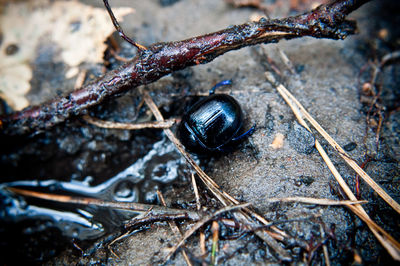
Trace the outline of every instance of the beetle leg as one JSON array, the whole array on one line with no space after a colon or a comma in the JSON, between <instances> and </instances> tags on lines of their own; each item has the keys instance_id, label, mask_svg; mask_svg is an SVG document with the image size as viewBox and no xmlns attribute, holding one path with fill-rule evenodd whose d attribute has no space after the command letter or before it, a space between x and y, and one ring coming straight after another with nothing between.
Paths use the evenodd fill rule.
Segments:
<instances>
[{"instance_id":1,"label":"beetle leg","mask_svg":"<svg viewBox=\"0 0 400 266\"><path fill-rule=\"evenodd\" d=\"M234 149L233 146L229 146L225 145L217 148L215 149L220 153L226 154L231 152L235 150Z\"/></svg>"},{"instance_id":2,"label":"beetle leg","mask_svg":"<svg viewBox=\"0 0 400 266\"><path fill-rule=\"evenodd\" d=\"M211 95L215 93L215 89L221 86L227 85L231 85L232 83L232 81L230 80L224 80L218 83L209 90L209 95Z\"/></svg>"},{"instance_id":3,"label":"beetle leg","mask_svg":"<svg viewBox=\"0 0 400 266\"><path fill-rule=\"evenodd\" d=\"M249 130L239 136L234 138L229 142L223 145L216 148L215 150L219 152L220 153L228 153L232 152L235 148L234 147L239 144L241 140L250 136L255 130L256 124L254 124Z\"/></svg>"},{"instance_id":4,"label":"beetle leg","mask_svg":"<svg viewBox=\"0 0 400 266\"><path fill-rule=\"evenodd\" d=\"M255 123L253 126L254 127L252 127L247 131L239 136L236 137L231 140L234 141L239 141L243 139L243 138L247 138L249 136L254 133L256 125Z\"/></svg>"}]
</instances>

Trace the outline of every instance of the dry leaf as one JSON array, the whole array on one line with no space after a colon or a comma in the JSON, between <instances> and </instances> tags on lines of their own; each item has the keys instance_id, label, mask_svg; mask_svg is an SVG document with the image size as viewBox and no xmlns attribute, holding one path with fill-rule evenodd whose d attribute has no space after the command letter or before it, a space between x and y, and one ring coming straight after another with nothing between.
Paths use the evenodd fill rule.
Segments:
<instances>
[{"instance_id":1,"label":"dry leaf","mask_svg":"<svg viewBox=\"0 0 400 266\"><path fill-rule=\"evenodd\" d=\"M32 64L38 56L38 51L45 43L54 45L59 53L59 59L68 67L67 72L70 78L71 73L79 73L76 69L81 63L101 63L106 46L104 42L115 30L111 21L105 9L88 6L76 1L57 1L40 0L36 1L11 2L0 9L4 12L0 16L0 31L2 35L2 41L0 45L0 95L15 111L27 107L29 103L25 96L30 89L30 81L32 77ZM133 8L113 8L115 15L121 20L122 16L133 12ZM9 47L17 47L14 53L10 53Z\"/></svg>"}]
</instances>

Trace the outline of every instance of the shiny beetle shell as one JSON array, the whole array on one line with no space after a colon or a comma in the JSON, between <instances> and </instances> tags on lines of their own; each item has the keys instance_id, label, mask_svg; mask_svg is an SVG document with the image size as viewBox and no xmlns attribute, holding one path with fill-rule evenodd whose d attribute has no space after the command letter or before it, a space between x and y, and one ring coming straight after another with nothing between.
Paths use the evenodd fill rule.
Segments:
<instances>
[{"instance_id":1,"label":"shiny beetle shell","mask_svg":"<svg viewBox=\"0 0 400 266\"><path fill-rule=\"evenodd\" d=\"M200 154L204 154L208 152L223 152L230 148L236 141L235 139L239 136L243 125L243 116L241 108L238 102L231 96L224 94L213 94L197 102L183 117L178 129L178 135L182 143L186 149L192 152Z\"/></svg>"}]
</instances>

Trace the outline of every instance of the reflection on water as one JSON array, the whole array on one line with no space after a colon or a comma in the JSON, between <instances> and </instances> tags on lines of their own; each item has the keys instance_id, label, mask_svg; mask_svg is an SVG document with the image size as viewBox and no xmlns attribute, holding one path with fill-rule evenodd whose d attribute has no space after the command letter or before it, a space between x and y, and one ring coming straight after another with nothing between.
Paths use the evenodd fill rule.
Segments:
<instances>
[{"instance_id":1,"label":"reflection on water","mask_svg":"<svg viewBox=\"0 0 400 266\"><path fill-rule=\"evenodd\" d=\"M70 195L96 198L109 201L128 202L155 202L156 190L172 184L182 179L182 173L186 170L184 159L177 153L173 144L164 138L160 141L155 143L152 148L147 154L113 177L96 186L90 186L91 177L87 177L84 181L61 182L56 180L34 181L17 181L0 184L0 220L12 223L35 219L44 221L40 226L25 228L23 232L27 234L47 229L51 227L60 229L63 235L83 240L96 238L122 225L127 220L136 214L125 210L116 210L95 206L86 206L53 202L16 196L4 188L9 187L15 187L61 195Z\"/></svg>"}]
</instances>

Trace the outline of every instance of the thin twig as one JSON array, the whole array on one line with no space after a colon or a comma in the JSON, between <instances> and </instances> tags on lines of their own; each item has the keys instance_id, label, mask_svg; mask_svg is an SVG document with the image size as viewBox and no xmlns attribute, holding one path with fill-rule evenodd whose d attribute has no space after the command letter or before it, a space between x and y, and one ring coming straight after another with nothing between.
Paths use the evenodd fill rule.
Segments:
<instances>
[{"instance_id":1,"label":"thin twig","mask_svg":"<svg viewBox=\"0 0 400 266\"><path fill-rule=\"evenodd\" d=\"M176 122L176 119L170 119L162 121L158 121L141 123L127 123L113 122L99 119L88 115L83 115L83 119L87 122L98 127L112 129L138 130L148 128L163 129L172 127Z\"/></svg>"},{"instance_id":2,"label":"thin twig","mask_svg":"<svg viewBox=\"0 0 400 266\"><path fill-rule=\"evenodd\" d=\"M360 167L344 150L319 124L305 109L289 91L281 84L277 85L277 89L281 94L284 98L288 99L287 102L293 101L296 106L295 108L301 111L301 116L307 119L313 126L328 142L334 149L338 151L339 155L345 160L348 165L352 167L375 192L391 206L394 210L400 214L400 205L391 197ZM275 83L274 79L270 74L266 74L267 78L273 83ZM308 128L304 121L302 125Z\"/></svg>"},{"instance_id":3,"label":"thin twig","mask_svg":"<svg viewBox=\"0 0 400 266\"><path fill-rule=\"evenodd\" d=\"M325 240L322 244L323 252L325 260L325 264L326 266L330 266L331 265L330 261L329 256L328 248L325 242ZM321 223L320 226L320 233L322 238L325 238L325 232L323 227Z\"/></svg>"},{"instance_id":4,"label":"thin twig","mask_svg":"<svg viewBox=\"0 0 400 266\"><path fill-rule=\"evenodd\" d=\"M290 60L288 56L278 47L277 46L278 53L282 61L285 65L287 69L292 73L290 74L296 74L296 72L293 64Z\"/></svg>"},{"instance_id":5,"label":"thin twig","mask_svg":"<svg viewBox=\"0 0 400 266\"><path fill-rule=\"evenodd\" d=\"M53 194L33 191L12 187L7 187L6 189L16 194L24 196L38 198L46 200L60 202L65 203L85 205L92 205L110 208L122 209L140 213L148 214L150 209L151 215L155 216L159 215L163 215L180 216L180 218L188 219L193 220L199 220L200 218L199 213L191 211L182 209L178 209L168 208L161 206L148 204L129 202L119 202L105 201L93 198L81 197L70 196Z\"/></svg>"},{"instance_id":6,"label":"thin twig","mask_svg":"<svg viewBox=\"0 0 400 266\"><path fill-rule=\"evenodd\" d=\"M74 90L75 89L82 87L83 85L87 74L87 70L82 70L78 75L75 82L74 86Z\"/></svg>"},{"instance_id":7,"label":"thin twig","mask_svg":"<svg viewBox=\"0 0 400 266\"><path fill-rule=\"evenodd\" d=\"M245 90L241 89L220 89L214 92L214 94L220 94L239 95L245 93L243 92L250 93L257 93L264 92L264 89L262 88L250 88ZM185 93L185 97L195 97L193 96L200 97L205 97L210 95L209 91L202 91L198 92L193 92ZM168 95L172 97L182 97L182 93L169 93Z\"/></svg>"},{"instance_id":8,"label":"thin twig","mask_svg":"<svg viewBox=\"0 0 400 266\"><path fill-rule=\"evenodd\" d=\"M176 223L171 221L168 221L168 223L175 236L180 237L178 236L182 237L182 233ZM181 252L184 258L187 265L189 266L193 265L192 264L185 250L183 249L182 248ZM165 207L167 207L163 196L161 192L162 191L157 190L157 194L160 200L161 204Z\"/></svg>"},{"instance_id":9,"label":"thin twig","mask_svg":"<svg viewBox=\"0 0 400 266\"><path fill-rule=\"evenodd\" d=\"M189 164L193 167L202 181L216 198L225 206L235 204L236 206L239 202L223 190L202 170L185 150L183 146L170 129L163 129L166 135L176 147ZM270 228L275 231L277 234L272 233L264 230L253 232L273 249L277 254L280 260L285 261L291 261L292 259L289 253L273 238L276 238L282 241L288 235L274 226ZM244 212L233 213L234 217L241 223L251 226L257 226L257 224L253 221L249 215L254 217L266 226L271 224L256 213L247 208L244 208ZM150 96L146 91L143 91L143 97L146 103L154 115L157 121L164 121L163 117L161 113Z\"/></svg>"},{"instance_id":10,"label":"thin twig","mask_svg":"<svg viewBox=\"0 0 400 266\"><path fill-rule=\"evenodd\" d=\"M143 51L148 49L145 46L141 45L134 41L126 35L123 31L114 15L110 6L108 2L108 0L103 0L103 2L110 17L114 26L117 30L121 38L122 38L129 43L134 46L140 51Z\"/></svg>"},{"instance_id":11,"label":"thin twig","mask_svg":"<svg viewBox=\"0 0 400 266\"><path fill-rule=\"evenodd\" d=\"M398 50L390 53L389 53L382 57L382 58L378 65L374 67L374 70L373 75L370 83L375 85L377 78L382 69L388 62L400 59L400 51Z\"/></svg>"},{"instance_id":12,"label":"thin twig","mask_svg":"<svg viewBox=\"0 0 400 266\"><path fill-rule=\"evenodd\" d=\"M339 153L346 161L348 160L353 162L358 166L344 151L311 116L297 100L282 84L278 84L276 88L281 95L291 108L300 124L304 126L307 130L312 132L302 117L305 117L314 127L330 144L334 146ZM391 255L396 260L400 260L400 244L385 231L370 219L368 215L361 205L355 204L346 206L353 211L356 215L366 223L375 236ZM347 196L351 201L356 201L357 199L340 174L321 145L318 140L315 140L315 145L321 156ZM271 73L266 73L266 77L274 86L276 82ZM340 152L343 151L343 154Z\"/></svg>"},{"instance_id":13,"label":"thin twig","mask_svg":"<svg viewBox=\"0 0 400 266\"><path fill-rule=\"evenodd\" d=\"M191 176L192 186L194 191L196 203L196 207L199 212L201 208L201 205L198 188L196 182L194 173L192 173ZM200 252L201 256L204 256L206 253L205 241L205 237L204 230L202 229L200 229L199 236L199 240Z\"/></svg>"},{"instance_id":14,"label":"thin twig","mask_svg":"<svg viewBox=\"0 0 400 266\"><path fill-rule=\"evenodd\" d=\"M140 214L132 219L123 226L127 229L130 229L144 225L149 224L156 222L183 220L187 219L187 215L184 213L171 213L167 212L160 214L153 214L152 209L147 212L143 214Z\"/></svg>"},{"instance_id":15,"label":"thin twig","mask_svg":"<svg viewBox=\"0 0 400 266\"><path fill-rule=\"evenodd\" d=\"M368 136L368 128L370 127L370 123L374 116L378 115L379 119L376 128L375 138L376 154L379 150L379 146L380 134L384 118L383 112L384 108L379 102L382 92L382 88L380 85L378 91L376 90L377 84L377 80L379 75L383 69L389 62L393 62L400 59L400 51L398 50L393 52L389 53L382 57L380 61L372 65L373 69L372 76L370 82L365 84L368 84L369 91L368 92L372 94L371 97L363 96L362 97L369 102L369 108L366 119L367 123L366 128L366 132L364 140L366 140Z\"/></svg>"},{"instance_id":16,"label":"thin twig","mask_svg":"<svg viewBox=\"0 0 400 266\"><path fill-rule=\"evenodd\" d=\"M362 220L366 223L369 227L374 229L374 231L379 232L379 234L380 238L377 239L381 241L381 243L392 256L394 260L400 261L400 243L396 240L394 238L378 225L367 216L364 214L364 210L360 208L357 208L357 205L353 206L354 205L347 206ZM384 240L383 243L380 239Z\"/></svg>"},{"instance_id":17,"label":"thin twig","mask_svg":"<svg viewBox=\"0 0 400 266\"><path fill-rule=\"evenodd\" d=\"M289 197L285 198L267 198L266 201L271 203L278 202L298 202L310 204L325 205L331 206L342 205L349 206L347 205L361 204L368 203L368 201L364 200L355 200L357 201L349 200L344 200L340 201L327 199L321 199L305 197Z\"/></svg>"},{"instance_id":18,"label":"thin twig","mask_svg":"<svg viewBox=\"0 0 400 266\"><path fill-rule=\"evenodd\" d=\"M174 246L166 257L164 261L168 261L169 259L175 252L191 235L208 222L225 212L231 211L239 209L250 206L249 202L244 204L241 204L237 205L227 206L211 214L204 217L195 224L187 231L186 231L184 235L178 243Z\"/></svg>"},{"instance_id":19,"label":"thin twig","mask_svg":"<svg viewBox=\"0 0 400 266\"><path fill-rule=\"evenodd\" d=\"M377 226L370 218L366 212L361 205L356 204L354 209L353 205L346 206L351 209L359 218L366 222L371 231L380 242L388 251L392 256L395 260L400 260L400 244L391 237L386 237L388 234L383 229L378 226L379 230L376 229L373 225ZM349 199L353 200L358 200L355 196L335 167L330 159L318 141L316 141L316 147L319 152L330 170L335 177L346 194ZM385 238L379 234L380 230L384 232ZM354 212L355 208L358 212Z\"/></svg>"},{"instance_id":20,"label":"thin twig","mask_svg":"<svg viewBox=\"0 0 400 266\"><path fill-rule=\"evenodd\" d=\"M132 231L128 231L123 234L117 237L110 242L107 246L108 249L113 255L114 256L119 259L121 258L116 254L112 248L112 247L115 243L124 239L132 234Z\"/></svg>"},{"instance_id":21,"label":"thin twig","mask_svg":"<svg viewBox=\"0 0 400 266\"><path fill-rule=\"evenodd\" d=\"M125 58L119 55L118 54L114 49L110 49L110 54L111 52L112 57L121 62L126 63L130 61L130 59Z\"/></svg>"},{"instance_id":22,"label":"thin twig","mask_svg":"<svg viewBox=\"0 0 400 266\"><path fill-rule=\"evenodd\" d=\"M192 173L191 177L192 185L194 191L196 203L196 207L198 211L201 209L201 206L199 194L197 185L194 174Z\"/></svg>"}]
</instances>

